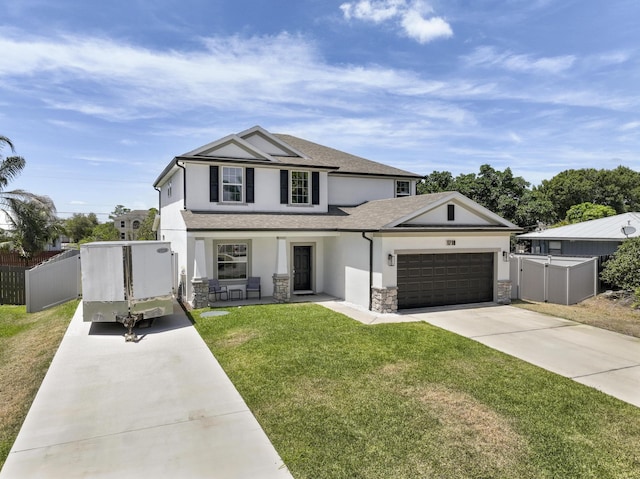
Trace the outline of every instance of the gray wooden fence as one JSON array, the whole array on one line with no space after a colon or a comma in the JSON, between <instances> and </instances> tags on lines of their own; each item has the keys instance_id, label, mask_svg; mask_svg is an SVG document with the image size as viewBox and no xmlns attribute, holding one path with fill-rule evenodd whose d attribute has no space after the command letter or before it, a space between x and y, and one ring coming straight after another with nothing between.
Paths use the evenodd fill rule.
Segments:
<instances>
[{"instance_id":1,"label":"gray wooden fence","mask_svg":"<svg viewBox=\"0 0 640 479\"><path fill-rule=\"evenodd\" d=\"M81 274L79 250L69 250L27 271L24 280L26 309L28 313L40 311L79 297L81 293Z\"/></svg>"}]
</instances>

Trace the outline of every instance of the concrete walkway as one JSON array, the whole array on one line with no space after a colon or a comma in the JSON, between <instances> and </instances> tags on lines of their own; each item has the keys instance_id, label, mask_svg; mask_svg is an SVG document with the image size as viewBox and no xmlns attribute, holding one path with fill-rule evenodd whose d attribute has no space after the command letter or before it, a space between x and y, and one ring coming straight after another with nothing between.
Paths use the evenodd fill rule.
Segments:
<instances>
[{"instance_id":1,"label":"concrete walkway","mask_svg":"<svg viewBox=\"0 0 640 479\"><path fill-rule=\"evenodd\" d=\"M636 406L640 407L640 339L563 319L541 314L510 306L501 306L493 304L451 308L434 308L408 311L402 314L377 314L340 301L325 301L320 304L366 324L423 321L474 340L500 351L594 388Z\"/></svg>"},{"instance_id":2,"label":"concrete walkway","mask_svg":"<svg viewBox=\"0 0 640 479\"><path fill-rule=\"evenodd\" d=\"M253 415L182 310L176 305L173 315L157 319L151 328L137 330L141 338L138 343L125 343L123 336L125 329L120 324L92 324L82 322L81 305L74 316L2 470L0 479L73 478L292 478L290 474Z\"/></svg>"}]
</instances>

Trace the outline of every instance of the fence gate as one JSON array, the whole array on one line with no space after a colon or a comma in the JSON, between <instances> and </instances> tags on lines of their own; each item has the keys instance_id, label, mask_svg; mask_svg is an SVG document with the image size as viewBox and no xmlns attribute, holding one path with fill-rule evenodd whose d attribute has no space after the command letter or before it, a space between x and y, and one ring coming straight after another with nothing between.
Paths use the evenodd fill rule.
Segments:
<instances>
[{"instance_id":1,"label":"fence gate","mask_svg":"<svg viewBox=\"0 0 640 479\"><path fill-rule=\"evenodd\" d=\"M27 271L24 281L26 293L26 309L28 313L40 311L79 297L81 293L81 282L79 250L69 250L34 268Z\"/></svg>"}]
</instances>

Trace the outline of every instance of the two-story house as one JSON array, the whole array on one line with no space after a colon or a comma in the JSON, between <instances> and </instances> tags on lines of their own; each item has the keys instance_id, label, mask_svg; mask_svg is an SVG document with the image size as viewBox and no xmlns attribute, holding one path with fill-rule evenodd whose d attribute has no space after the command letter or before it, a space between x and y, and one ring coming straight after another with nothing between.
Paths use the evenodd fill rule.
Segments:
<instances>
[{"instance_id":1,"label":"two-story house","mask_svg":"<svg viewBox=\"0 0 640 479\"><path fill-rule=\"evenodd\" d=\"M138 231L140 227L149 214L149 210L132 210L117 216L113 217L114 226L118 230L121 240L137 240Z\"/></svg>"},{"instance_id":2,"label":"two-story house","mask_svg":"<svg viewBox=\"0 0 640 479\"><path fill-rule=\"evenodd\" d=\"M153 185L159 191L160 227L158 239L170 241L178 257L179 268L187 278L186 296L196 308L207 304L207 280L213 277L230 289L243 288L249 277L260 277L262 296L273 296L275 301L288 301L293 294L325 293L375 311L389 312L405 308L490 301L510 302L508 253L510 233L519 231L516 226L456 192L416 195L416 185L422 176L288 135L273 134L258 126L230 135L174 158L161 173Z\"/></svg>"}]
</instances>

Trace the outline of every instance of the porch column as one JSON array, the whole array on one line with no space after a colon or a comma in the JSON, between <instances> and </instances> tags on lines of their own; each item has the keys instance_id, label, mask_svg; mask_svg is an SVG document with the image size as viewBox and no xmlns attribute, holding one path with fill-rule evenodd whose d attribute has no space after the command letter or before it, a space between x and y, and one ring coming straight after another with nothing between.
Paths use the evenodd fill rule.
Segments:
<instances>
[{"instance_id":1,"label":"porch column","mask_svg":"<svg viewBox=\"0 0 640 479\"><path fill-rule=\"evenodd\" d=\"M208 304L208 280L206 270L206 264L205 243L204 239L195 239L194 258L194 275L191 281L192 285L192 297L190 302L192 307L196 309L206 307Z\"/></svg>"},{"instance_id":2,"label":"porch column","mask_svg":"<svg viewBox=\"0 0 640 479\"><path fill-rule=\"evenodd\" d=\"M277 237L276 262L276 268L273 276L274 290L273 295L274 301L281 303L290 301L290 280L288 263L286 238Z\"/></svg>"}]
</instances>

